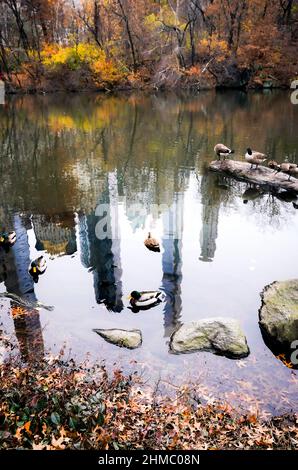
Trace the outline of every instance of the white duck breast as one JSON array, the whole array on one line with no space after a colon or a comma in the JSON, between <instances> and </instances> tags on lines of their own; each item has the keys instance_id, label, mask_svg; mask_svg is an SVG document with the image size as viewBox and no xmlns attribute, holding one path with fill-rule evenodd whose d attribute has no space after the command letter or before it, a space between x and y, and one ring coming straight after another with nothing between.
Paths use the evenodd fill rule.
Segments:
<instances>
[{"instance_id":1,"label":"white duck breast","mask_svg":"<svg viewBox=\"0 0 298 470\"><path fill-rule=\"evenodd\" d=\"M163 296L162 292L156 291L148 291L146 292L141 292L141 297L137 300L134 301L134 305L138 307L143 307L152 305L162 300Z\"/></svg>"},{"instance_id":2,"label":"white duck breast","mask_svg":"<svg viewBox=\"0 0 298 470\"><path fill-rule=\"evenodd\" d=\"M8 235L8 241L10 245L11 243L11 245L15 243L16 241L16 234L13 230L13 232L10 232Z\"/></svg>"},{"instance_id":3,"label":"white duck breast","mask_svg":"<svg viewBox=\"0 0 298 470\"><path fill-rule=\"evenodd\" d=\"M44 257L42 256L41 256L30 263L29 270L30 273L39 275L44 273L47 267L46 261Z\"/></svg>"},{"instance_id":4,"label":"white duck breast","mask_svg":"<svg viewBox=\"0 0 298 470\"><path fill-rule=\"evenodd\" d=\"M245 155L245 160L252 165L256 165L257 166L263 163L267 160L266 155L262 153L254 151L249 148L248 148Z\"/></svg>"},{"instance_id":5,"label":"white duck breast","mask_svg":"<svg viewBox=\"0 0 298 470\"><path fill-rule=\"evenodd\" d=\"M42 257L41 259L40 257L37 264L39 272L42 273L46 270L47 266L45 258Z\"/></svg>"}]
</instances>

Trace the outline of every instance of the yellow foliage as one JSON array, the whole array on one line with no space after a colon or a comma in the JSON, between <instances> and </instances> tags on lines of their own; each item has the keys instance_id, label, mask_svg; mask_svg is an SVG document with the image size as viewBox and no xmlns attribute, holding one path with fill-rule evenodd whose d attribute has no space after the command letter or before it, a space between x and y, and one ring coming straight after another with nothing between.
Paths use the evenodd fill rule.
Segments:
<instances>
[{"instance_id":1,"label":"yellow foliage","mask_svg":"<svg viewBox=\"0 0 298 470\"><path fill-rule=\"evenodd\" d=\"M205 37L199 41L199 52L203 55L212 55L217 56L218 60L223 60L228 52L228 45L226 41L221 39L219 39L217 35L213 35L211 36Z\"/></svg>"},{"instance_id":2,"label":"yellow foliage","mask_svg":"<svg viewBox=\"0 0 298 470\"><path fill-rule=\"evenodd\" d=\"M54 45L48 46L48 45L43 49L41 53L42 63L46 66L50 68L54 68L60 65L67 65L71 69L75 70L84 64L91 64L96 61L105 59L105 54L103 50L96 46L91 44L84 43L80 43L76 46L68 46L66 47Z\"/></svg>"},{"instance_id":3,"label":"yellow foliage","mask_svg":"<svg viewBox=\"0 0 298 470\"><path fill-rule=\"evenodd\" d=\"M156 27L160 25L158 19L154 13L152 13L148 15L144 18L144 25L151 31L153 31Z\"/></svg>"},{"instance_id":4,"label":"yellow foliage","mask_svg":"<svg viewBox=\"0 0 298 470\"><path fill-rule=\"evenodd\" d=\"M96 76L97 82L115 83L125 78L126 72L124 68L118 66L112 61L107 58L105 52L97 46L87 43L80 43L75 46L70 46L46 45L42 51L41 54L42 63L46 68L54 70L62 66L66 66L73 71L87 66Z\"/></svg>"},{"instance_id":5,"label":"yellow foliage","mask_svg":"<svg viewBox=\"0 0 298 470\"><path fill-rule=\"evenodd\" d=\"M111 83L115 83L125 78L126 74L125 70L122 70L118 67L110 60L107 60L105 56L104 58L96 60L92 65L91 68L94 73L98 75L98 79L103 82Z\"/></svg>"}]
</instances>

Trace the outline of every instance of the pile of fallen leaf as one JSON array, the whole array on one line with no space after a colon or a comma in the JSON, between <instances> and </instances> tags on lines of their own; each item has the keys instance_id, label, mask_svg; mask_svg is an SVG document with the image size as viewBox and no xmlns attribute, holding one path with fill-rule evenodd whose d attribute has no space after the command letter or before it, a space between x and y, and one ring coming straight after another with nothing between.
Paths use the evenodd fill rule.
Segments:
<instances>
[{"instance_id":1,"label":"pile of fallen leaf","mask_svg":"<svg viewBox=\"0 0 298 470\"><path fill-rule=\"evenodd\" d=\"M47 359L38 363L23 364L17 356L11 355L0 367L1 380L0 401L0 449L136 449L140 448L157 449L298 449L298 417L294 414L270 419L265 422L253 414L239 414L229 405L212 401L202 403L198 394L188 386L177 388L174 396L167 397L143 383L138 372L125 376L120 369L109 374L103 364L89 367L85 364L78 366L72 361L65 362L60 357Z\"/></svg>"}]
</instances>

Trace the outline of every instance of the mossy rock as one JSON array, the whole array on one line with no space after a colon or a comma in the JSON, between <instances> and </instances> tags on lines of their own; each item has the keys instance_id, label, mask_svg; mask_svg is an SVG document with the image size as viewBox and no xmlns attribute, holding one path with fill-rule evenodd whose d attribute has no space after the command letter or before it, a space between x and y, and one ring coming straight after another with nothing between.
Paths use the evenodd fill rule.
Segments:
<instances>
[{"instance_id":1,"label":"mossy rock","mask_svg":"<svg viewBox=\"0 0 298 470\"><path fill-rule=\"evenodd\" d=\"M141 331L136 329L132 330L114 329L94 329L93 331L100 335L104 339L108 342L120 347L124 347L130 349L134 349L140 347L142 343L142 335Z\"/></svg>"},{"instance_id":2,"label":"mossy rock","mask_svg":"<svg viewBox=\"0 0 298 470\"><path fill-rule=\"evenodd\" d=\"M227 318L215 317L217 318L204 319L180 326L178 330L172 334L170 342L170 351L174 353L189 353L201 351L208 351L231 358L242 358L248 356L249 350L245 336L238 321L232 318Z\"/></svg>"},{"instance_id":3,"label":"mossy rock","mask_svg":"<svg viewBox=\"0 0 298 470\"><path fill-rule=\"evenodd\" d=\"M275 282L265 287L261 295L262 301L262 305L259 311L259 322L261 327L272 340L280 344L290 345L293 341L298 339L298 279L297 279L280 282Z\"/></svg>"}]
</instances>

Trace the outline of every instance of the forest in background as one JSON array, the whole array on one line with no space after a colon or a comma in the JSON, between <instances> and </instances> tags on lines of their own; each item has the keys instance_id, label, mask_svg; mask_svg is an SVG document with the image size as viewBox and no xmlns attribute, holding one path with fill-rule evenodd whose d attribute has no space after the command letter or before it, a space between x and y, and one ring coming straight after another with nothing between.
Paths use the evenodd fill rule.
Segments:
<instances>
[{"instance_id":1,"label":"forest in background","mask_svg":"<svg viewBox=\"0 0 298 470\"><path fill-rule=\"evenodd\" d=\"M0 0L0 72L8 91L45 92L61 90L75 91L86 90L138 89L187 88L201 89L219 87L273 87L288 86L297 76L298 2L293 0L43 0Z\"/></svg>"}]
</instances>

